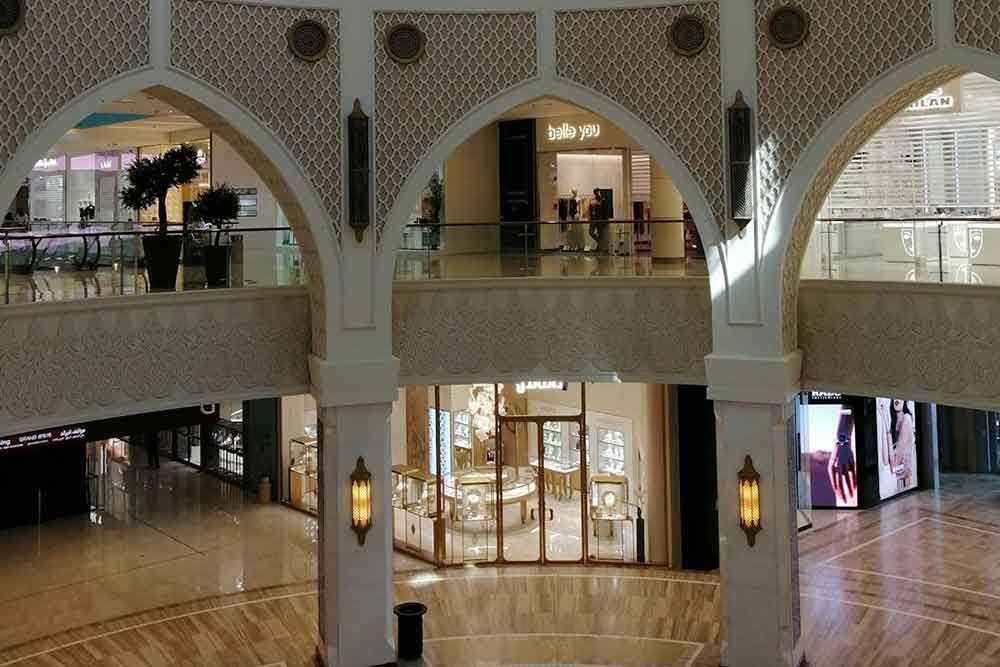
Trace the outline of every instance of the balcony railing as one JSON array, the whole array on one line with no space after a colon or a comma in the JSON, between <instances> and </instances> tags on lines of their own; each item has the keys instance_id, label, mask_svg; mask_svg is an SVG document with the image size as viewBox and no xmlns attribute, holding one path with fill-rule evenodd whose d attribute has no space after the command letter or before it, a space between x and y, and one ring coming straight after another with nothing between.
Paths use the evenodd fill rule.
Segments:
<instances>
[{"instance_id":1,"label":"balcony railing","mask_svg":"<svg viewBox=\"0 0 1000 667\"><path fill-rule=\"evenodd\" d=\"M934 216L924 217L820 218L816 220L813 237L807 250L801 277L805 279L833 279L883 281L905 281L980 284L1000 284L1000 217L956 217Z\"/></svg>"},{"instance_id":2,"label":"balcony railing","mask_svg":"<svg viewBox=\"0 0 1000 667\"><path fill-rule=\"evenodd\" d=\"M704 254L697 233L681 219L625 220L604 220L491 222L451 222L444 224L422 221L412 222L405 227L403 241L397 258L395 276L396 281L517 277L547 277L661 276L665 277L706 276ZM654 260L654 236L665 233L674 235L673 261ZM694 259L684 262L684 254Z\"/></svg>"},{"instance_id":3,"label":"balcony railing","mask_svg":"<svg viewBox=\"0 0 1000 667\"><path fill-rule=\"evenodd\" d=\"M0 247L4 279L2 303L10 304L141 294L149 291L141 238L156 231L156 226L142 223L78 222L33 222L28 226L12 226L10 222L0 230ZM231 248L226 287L275 286L298 285L305 281L305 273L299 248L292 244L290 230L282 227L234 227L221 234L221 243ZM168 234L185 236L175 290L180 291L206 289L204 248L215 240L214 230L189 227L186 233L180 224L170 224Z\"/></svg>"}]
</instances>

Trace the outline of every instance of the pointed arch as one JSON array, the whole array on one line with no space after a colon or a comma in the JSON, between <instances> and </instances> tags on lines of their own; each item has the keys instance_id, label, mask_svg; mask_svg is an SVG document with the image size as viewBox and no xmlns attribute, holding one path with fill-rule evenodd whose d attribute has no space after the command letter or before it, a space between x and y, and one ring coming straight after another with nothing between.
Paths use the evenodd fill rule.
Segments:
<instances>
[{"instance_id":1,"label":"pointed arch","mask_svg":"<svg viewBox=\"0 0 1000 667\"><path fill-rule=\"evenodd\" d=\"M378 258L376 286L379 312L387 319L391 302L391 287L398 247L412 207L436 168L464 142L474 134L512 108L541 97L553 97L589 110L615 124L645 148L653 159L668 173L688 206L704 244L713 297L726 289L728 282L719 228L710 204L681 156L656 132L632 113L613 101L588 89L563 81L547 79L536 79L512 88L475 109L450 128L421 159L418 165L407 178L391 207L384 234L385 241Z\"/></svg>"},{"instance_id":2,"label":"pointed arch","mask_svg":"<svg viewBox=\"0 0 1000 667\"><path fill-rule=\"evenodd\" d=\"M954 47L934 51L915 58L873 82L827 121L819 133L812 139L793 169L779 198L765 244L765 277L781 297L778 312L767 314L781 320L782 347L789 353L798 347L798 294L801 265L816 217L831 188L856 152L886 123L910 103L946 81L974 70L1000 81L1000 57L964 47Z\"/></svg>"},{"instance_id":3,"label":"pointed arch","mask_svg":"<svg viewBox=\"0 0 1000 667\"><path fill-rule=\"evenodd\" d=\"M0 199L10 201L38 158L47 151L84 118L104 105L141 89L188 114L225 139L254 167L280 204L300 245L309 280L312 329L312 353L322 357L326 355L326 330L336 325L338 291L329 288L330 277L338 274L339 250L328 216L314 187L297 162L267 127L241 106L206 84L177 71L145 68L106 81L80 95L38 124L0 171Z\"/></svg>"}]
</instances>

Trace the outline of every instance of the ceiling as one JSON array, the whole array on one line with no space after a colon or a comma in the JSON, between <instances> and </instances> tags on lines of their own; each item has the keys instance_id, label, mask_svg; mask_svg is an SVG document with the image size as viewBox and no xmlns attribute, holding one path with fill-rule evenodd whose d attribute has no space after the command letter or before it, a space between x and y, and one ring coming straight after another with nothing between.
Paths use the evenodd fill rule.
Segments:
<instances>
[{"instance_id":1,"label":"ceiling","mask_svg":"<svg viewBox=\"0 0 1000 667\"><path fill-rule=\"evenodd\" d=\"M587 109L572 104L556 98L548 97L541 97L513 108L499 118L501 120L508 120L528 118L545 118L590 113Z\"/></svg>"},{"instance_id":2,"label":"ceiling","mask_svg":"<svg viewBox=\"0 0 1000 667\"><path fill-rule=\"evenodd\" d=\"M171 134L178 132L208 132L198 121L174 109L167 104L143 92L139 91L125 98L103 105L96 113L107 114L141 114L146 117L84 129L71 129L50 149L49 154L80 154L93 152L126 150L134 147L169 143Z\"/></svg>"}]
</instances>

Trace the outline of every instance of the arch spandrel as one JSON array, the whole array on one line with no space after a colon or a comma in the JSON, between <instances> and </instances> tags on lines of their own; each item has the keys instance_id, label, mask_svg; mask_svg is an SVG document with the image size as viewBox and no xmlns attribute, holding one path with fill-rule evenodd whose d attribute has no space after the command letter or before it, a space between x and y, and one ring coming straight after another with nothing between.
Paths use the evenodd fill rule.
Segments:
<instances>
[{"instance_id":1,"label":"arch spandrel","mask_svg":"<svg viewBox=\"0 0 1000 667\"><path fill-rule=\"evenodd\" d=\"M396 244L398 236L385 236L391 208L404 185L429 150L466 114L512 87L538 76L535 12L456 12L452 13L376 12L374 41L375 93L375 156L376 230L379 246ZM391 27L401 23L414 24L426 37L425 52L419 62L403 65L394 61L384 47L385 36Z\"/></svg>"},{"instance_id":2,"label":"arch spandrel","mask_svg":"<svg viewBox=\"0 0 1000 667\"><path fill-rule=\"evenodd\" d=\"M0 38L0 124L0 173L4 170L17 151L40 125L83 93L105 81L143 67L149 63L148 34L148 0L118 0L111 2L100 0L32 0L21 30Z\"/></svg>"},{"instance_id":3,"label":"arch spandrel","mask_svg":"<svg viewBox=\"0 0 1000 667\"><path fill-rule=\"evenodd\" d=\"M222 3L209 0L173 0L171 7L171 66L212 86L237 102L271 131L289 151L312 183L323 204L335 237L340 240L342 215L341 122L339 11L335 9L311 9L240 3ZM288 48L286 31L303 18L317 21L325 27L329 38L329 49L317 62L305 62L294 57Z\"/></svg>"}]
</instances>

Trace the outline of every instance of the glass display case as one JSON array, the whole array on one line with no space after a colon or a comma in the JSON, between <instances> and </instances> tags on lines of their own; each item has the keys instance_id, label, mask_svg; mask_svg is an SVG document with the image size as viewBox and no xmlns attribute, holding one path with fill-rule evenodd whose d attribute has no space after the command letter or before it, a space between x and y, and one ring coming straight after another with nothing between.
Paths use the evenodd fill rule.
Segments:
<instances>
[{"instance_id":1,"label":"glass display case","mask_svg":"<svg viewBox=\"0 0 1000 667\"><path fill-rule=\"evenodd\" d=\"M314 514L318 513L318 440L314 438L302 437L289 440L290 465L289 470L289 496L288 501L291 506Z\"/></svg>"},{"instance_id":2,"label":"glass display case","mask_svg":"<svg viewBox=\"0 0 1000 667\"><path fill-rule=\"evenodd\" d=\"M393 465L391 470L392 492L392 496L391 503L393 508L400 509L404 509L406 505L406 487L405 478L407 474L415 469L410 466L402 464Z\"/></svg>"},{"instance_id":3,"label":"glass display case","mask_svg":"<svg viewBox=\"0 0 1000 667\"><path fill-rule=\"evenodd\" d=\"M495 519L495 477L491 477L488 472L478 472L465 475L457 482L457 497L456 518L460 521L491 521Z\"/></svg>"},{"instance_id":4,"label":"glass display case","mask_svg":"<svg viewBox=\"0 0 1000 667\"><path fill-rule=\"evenodd\" d=\"M563 459L563 423L559 422L545 422L542 429L543 443L543 454L546 462L552 462L561 463Z\"/></svg>"},{"instance_id":5,"label":"glass display case","mask_svg":"<svg viewBox=\"0 0 1000 667\"><path fill-rule=\"evenodd\" d=\"M453 439L454 455L454 466L456 471L464 470L472 467L472 448L471 425L471 415L467 410L456 411L454 417Z\"/></svg>"},{"instance_id":6,"label":"glass display case","mask_svg":"<svg viewBox=\"0 0 1000 667\"><path fill-rule=\"evenodd\" d=\"M616 475L595 475L590 479L591 491L591 518L594 520L621 521L629 519L628 490L628 482L625 477Z\"/></svg>"},{"instance_id":7,"label":"glass display case","mask_svg":"<svg viewBox=\"0 0 1000 667\"><path fill-rule=\"evenodd\" d=\"M625 433L621 430L599 427L598 434L599 459L597 472L610 475L625 475Z\"/></svg>"},{"instance_id":8,"label":"glass display case","mask_svg":"<svg viewBox=\"0 0 1000 667\"><path fill-rule=\"evenodd\" d=\"M404 493L404 507L408 511L423 517L434 518L436 514L436 483L437 477L419 469L410 469L403 477L405 486Z\"/></svg>"}]
</instances>

